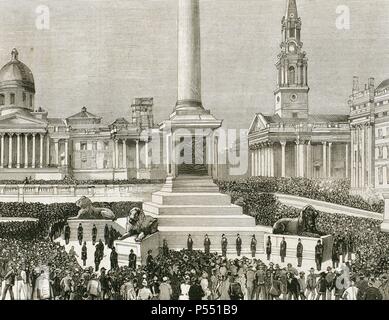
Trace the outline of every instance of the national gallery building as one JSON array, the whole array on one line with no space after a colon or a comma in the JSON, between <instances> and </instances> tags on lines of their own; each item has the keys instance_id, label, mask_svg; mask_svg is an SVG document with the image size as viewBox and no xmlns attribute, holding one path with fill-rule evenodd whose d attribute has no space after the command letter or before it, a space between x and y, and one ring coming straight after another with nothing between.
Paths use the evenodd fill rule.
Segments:
<instances>
[{"instance_id":1,"label":"national gallery building","mask_svg":"<svg viewBox=\"0 0 389 320\"><path fill-rule=\"evenodd\" d=\"M40 108L36 108L34 99L35 93L34 77L30 69L19 60L18 52L15 48L11 54L11 59L0 71L0 180L15 179L24 180L27 176L37 180L59 180L67 176L72 176L76 179L97 179L118 180L134 178L143 179L159 178L165 174L157 167L151 165L146 150L149 139L144 130L154 127L152 98L143 98L135 99L131 109L131 118L127 120L123 118L117 120L110 124L102 124L102 118L91 113L84 106L78 114L71 115L67 118L50 118L47 111Z\"/></svg>"}]
</instances>

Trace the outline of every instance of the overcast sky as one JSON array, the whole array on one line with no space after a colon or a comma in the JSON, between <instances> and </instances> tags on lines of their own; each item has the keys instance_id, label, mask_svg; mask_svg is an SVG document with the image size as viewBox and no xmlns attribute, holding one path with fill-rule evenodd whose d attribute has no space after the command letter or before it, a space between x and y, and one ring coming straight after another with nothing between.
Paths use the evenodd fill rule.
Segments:
<instances>
[{"instance_id":1,"label":"overcast sky","mask_svg":"<svg viewBox=\"0 0 389 320\"><path fill-rule=\"evenodd\" d=\"M0 29L0 65L8 62L12 48L17 47L19 51L19 58L33 70L36 84L36 105L48 109L50 117L66 117L77 112L85 105L90 112L103 116L107 122L118 117L129 117L129 107L134 97L151 96L155 98L154 113L158 122L168 117L176 101L176 30L177 0L0 0L0 10L2 18ZM281 38L281 21L286 5L286 0L201 0L203 100L205 107L212 110L215 116L225 120L225 125L232 128L247 128L256 112L273 113L273 92L276 80L275 64ZM389 77L389 0L297 0L299 14L302 19L302 40L309 59L310 109L312 113L348 113L347 98L351 91L353 75L359 75L364 84L369 76L375 76L377 83ZM351 12L351 30L339 30L335 27L337 5L347 5ZM40 5L47 5L50 10L50 30L38 30L35 25L36 9Z\"/></svg>"}]
</instances>

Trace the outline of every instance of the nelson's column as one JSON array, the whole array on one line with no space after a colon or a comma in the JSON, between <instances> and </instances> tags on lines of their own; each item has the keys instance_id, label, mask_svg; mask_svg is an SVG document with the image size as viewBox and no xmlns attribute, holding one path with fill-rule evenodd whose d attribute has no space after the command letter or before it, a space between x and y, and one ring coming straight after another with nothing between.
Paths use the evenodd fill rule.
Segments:
<instances>
[{"instance_id":1,"label":"nelson's column","mask_svg":"<svg viewBox=\"0 0 389 320\"><path fill-rule=\"evenodd\" d=\"M242 253L250 251L250 241L254 233L258 240L258 253L263 252L263 240L264 232L270 232L271 228L260 227L255 225L255 218L242 214L242 208L232 204L230 196L220 193L218 187L213 183L212 174L216 162L215 157L217 145L215 141L215 130L221 126L221 121L216 119L210 112L204 109L201 98L201 65L200 42L200 15L199 0L178 0L178 82L177 103L169 119L163 122L160 127L168 137L166 145L168 156L167 166L168 178L162 190L152 195L152 202L144 203L143 208L147 215L158 218L158 234L160 246L165 238L170 248L180 250L186 246L189 233L193 240L193 249L203 249L204 237L206 233L212 242L211 251L221 251L220 243L222 234L226 235L230 244L228 250L232 253L236 253L235 246L235 240L238 232L243 240Z\"/></svg>"}]
</instances>

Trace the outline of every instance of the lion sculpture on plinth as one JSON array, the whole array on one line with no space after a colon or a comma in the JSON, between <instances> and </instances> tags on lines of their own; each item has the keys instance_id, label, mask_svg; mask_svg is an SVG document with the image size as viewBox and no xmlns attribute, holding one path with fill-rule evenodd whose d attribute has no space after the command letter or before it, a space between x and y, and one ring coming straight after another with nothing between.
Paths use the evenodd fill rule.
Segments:
<instances>
[{"instance_id":1,"label":"lion sculpture on plinth","mask_svg":"<svg viewBox=\"0 0 389 320\"><path fill-rule=\"evenodd\" d=\"M309 205L302 209L298 218L284 218L279 220L274 224L273 229L273 234L298 235L309 234L318 236L319 234L316 227L316 219L318 215L318 211L311 206Z\"/></svg>"},{"instance_id":2,"label":"lion sculpture on plinth","mask_svg":"<svg viewBox=\"0 0 389 320\"><path fill-rule=\"evenodd\" d=\"M120 240L123 240L133 236L136 236L135 242L141 242L147 236L156 233L158 230L158 219L145 215L144 211L137 207L130 210L130 214L127 219L127 223L126 227L127 231Z\"/></svg>"},{"instance_id":3,"label":"lion sculpture on plinth","mask_svg":"<svg viewBox=\"0 0 389 320\"><path fill-rule=\"evenodd\" d=\"M108 220L112 220L112 221L116 219L115 215L110 209L106 208L98 208L94 207L92 202L88 197L84 196L83 195L76 203L76 204L80 209L77 216L69 218L69 220L85 220L92 219L101 220L99 219Z\"/></svg>"}]
</instances>

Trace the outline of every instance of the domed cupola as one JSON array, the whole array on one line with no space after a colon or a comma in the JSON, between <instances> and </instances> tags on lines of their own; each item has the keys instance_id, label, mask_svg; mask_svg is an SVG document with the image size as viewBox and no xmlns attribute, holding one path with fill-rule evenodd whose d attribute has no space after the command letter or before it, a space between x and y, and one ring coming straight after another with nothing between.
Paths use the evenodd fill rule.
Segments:
<instances>
[{"instance_id":1,"label":"domed cupola","mask_svg":"<svg viewBox=\"0 0 389 320\"><path fill-rule=\"evenodd\" d=\"M27 66L18 59L18 51L14 48L11 53L11 60L1 68L0 73L0 114L3 115L15 111L15 109L27 109L29 111L34 111L34 103L35 87L33 74Z\"/></svg>"}]
</instances>

